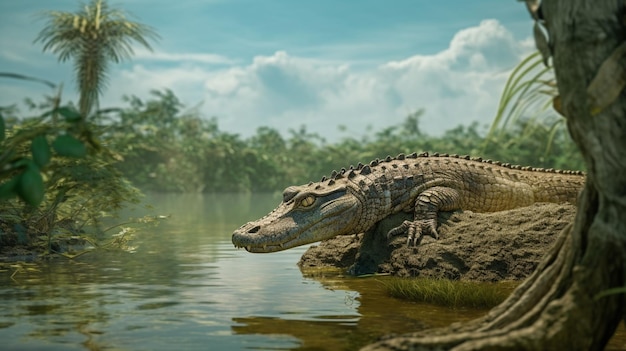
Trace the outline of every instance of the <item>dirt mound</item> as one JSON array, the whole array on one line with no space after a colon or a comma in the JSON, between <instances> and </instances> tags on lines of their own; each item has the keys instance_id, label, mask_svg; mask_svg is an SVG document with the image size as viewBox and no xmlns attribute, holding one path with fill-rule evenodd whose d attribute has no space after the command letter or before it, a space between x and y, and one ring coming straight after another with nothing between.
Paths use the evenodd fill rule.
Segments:
<instances>
[{"instance_id":1,"label":"dirt mound","mask_svg":"<svg viewBox=\"0 0 626 351\"><path fill-rule=\"evenodd\" d=\"M406 237L396 237L388 244L386 237L387 231L407 219L412 219L410 214L396 214L382 221L370 231L354 236L341 236L323 242L318 246L312 246L302 257L298 265L303 269L333 267L345 269L351 274L358 275L373 273L388 273L399 276L414 276L482 281L517 280L527 277L535 268L545 253L552 245L558 234L567 224L572 222L576 211L574 206L567 204L536 204L531 206L512 210L493 213L474 213L469 211L439 214L439 241L426 236L418 247L406 247Z\"/></svg>"}]
</instances>

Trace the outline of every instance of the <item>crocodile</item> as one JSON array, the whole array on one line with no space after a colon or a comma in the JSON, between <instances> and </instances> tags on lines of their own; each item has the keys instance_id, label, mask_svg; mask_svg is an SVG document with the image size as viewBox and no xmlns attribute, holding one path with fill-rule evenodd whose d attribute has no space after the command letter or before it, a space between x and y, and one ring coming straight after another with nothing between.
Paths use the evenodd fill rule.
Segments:
<instances>
[{"instance_id":1,"label":"crocodile","mask_svg":"<svg viewBox=\"0 0 626 351\"><path fill-rule=\"evenodd\" d=\"M537 202L570 203L576 204L578 195L585 182L585 174L580 171L561 170L526 167L466 156L442 154L414 153L409 155L401 154L396 157L391 156L337 171L317 182L285 188L280 205L263 218L245 224L233 232L232 241L235 246L254 253L274 252L324 240L337 236L362 233L373 227L377 222L391 215L402 211L413 212L413 221L405 221L387 233L389 239L397 235L406 234L408 245L419 245L424 235L430 235L437 239L437 214L441 211L466 210L476 212L494 212L532 205Z\"/></svg>"}]
</instances>

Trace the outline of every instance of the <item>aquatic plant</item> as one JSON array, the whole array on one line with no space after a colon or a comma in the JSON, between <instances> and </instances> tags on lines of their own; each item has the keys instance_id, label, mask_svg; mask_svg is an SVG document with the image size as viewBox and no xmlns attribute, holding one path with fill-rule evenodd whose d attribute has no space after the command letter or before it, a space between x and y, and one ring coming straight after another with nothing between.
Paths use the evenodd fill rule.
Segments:
<instances>
[{"instance_id":1,"label":"aquatic plant","mask_svg":"<svg viewBox=\"0 0 626 351\"><path fill-rule=\"evenodd\" d=\"M458 281L443 279L421 278L407 278L391 277L380 281L384 285L387 292L390 296L417 302L423 302L441 305L454 308L462 308L466 307L475 308L490 308L502 302L510 294L517 284L516 282L500 282L496 283L482 282Z\"/></svg>"}]
</instances>

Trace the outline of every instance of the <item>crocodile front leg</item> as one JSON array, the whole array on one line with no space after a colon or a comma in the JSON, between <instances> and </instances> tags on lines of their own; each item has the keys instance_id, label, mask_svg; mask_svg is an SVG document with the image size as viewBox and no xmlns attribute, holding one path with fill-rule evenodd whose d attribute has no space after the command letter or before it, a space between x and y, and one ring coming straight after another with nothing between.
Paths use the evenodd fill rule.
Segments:
<instances>
[{"instance_id":1,"label":"crocodile front leg","mask_svg":"<svg viewBox=\"0 0 626 351\"><path fill-rule=\"evenodd\" d=\"M461 208L460 203L460 195L458 191L449 187L437 186L424 191L417 196L414 209L414 221L405 221L400 225L390 230L387 234L388 240L394 236L407 233L407 245L418 245L425 234L429 234L436 239L440 238L437 231L437 215L439 211L453 211Z\"/></svg>"}]
</instances>

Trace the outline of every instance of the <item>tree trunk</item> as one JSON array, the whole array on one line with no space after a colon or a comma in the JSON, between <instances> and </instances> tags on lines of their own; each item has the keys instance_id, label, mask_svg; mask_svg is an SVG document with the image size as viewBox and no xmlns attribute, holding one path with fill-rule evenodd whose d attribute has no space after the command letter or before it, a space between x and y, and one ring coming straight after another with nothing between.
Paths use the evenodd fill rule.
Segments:
<instances>
[{"instance_id":1,"label":"tree trunk","mask_svg":"<svg viewBox=\"0 0 626 351\"><path fill-rule=\"evenodd\" d=\"M587 182L581 197L575 223L564 230L554 247L537 269L507 300L483 317L465 324L454 324L447 328L427 331L387 339L368 346L365 350L406 350L451 349L460 350L493 349L501 350L542 349L598 350L604 347L624 316L626 299L623 294L612 294L602 297L596 296L605 290L624 286L626 279L626 93L623 88L626 83L626 2L622 0L543 0L542 12L549 39L549 52L552 56L560 95L560 110L567 116L568 128L584 157L588 171Z\"/></svg>"}]
</instances>

